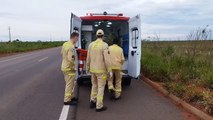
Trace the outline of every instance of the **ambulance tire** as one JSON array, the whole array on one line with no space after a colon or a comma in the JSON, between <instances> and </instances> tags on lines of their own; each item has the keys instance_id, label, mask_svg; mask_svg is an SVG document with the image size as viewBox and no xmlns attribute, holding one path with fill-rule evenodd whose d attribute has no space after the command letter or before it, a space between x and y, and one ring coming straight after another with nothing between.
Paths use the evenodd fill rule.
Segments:
<instances>
[{"instance_id":1,"label":"ambulance tire","mask_svg":"<svg viewBox=\"0 0 213 120\"><path fill-rule=\"evenodd\" d=\"M122 84L125 86L130 86L131 84L131 82L132 78L126 78L122 80Z\"/></svg>"},{"instance_id":2,"label":"ambulance tire","mask_svg":"<svg viewBox=\"0 0 213 120\"><path fill-rule=\"evenodd\" d=\"M84 84L83 79L79 79L77 80L78 86L82 86Z\"/></svg>"}]
</instances>

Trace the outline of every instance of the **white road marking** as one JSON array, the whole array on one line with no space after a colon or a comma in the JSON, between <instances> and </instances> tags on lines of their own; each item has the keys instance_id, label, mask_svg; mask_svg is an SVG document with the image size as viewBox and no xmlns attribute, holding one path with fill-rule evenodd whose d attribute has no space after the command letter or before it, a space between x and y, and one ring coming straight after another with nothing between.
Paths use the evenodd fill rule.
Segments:
<instances>
[{"instance_id":1,"label":"white road marking","mask_svg":"<svg viewBox=\"0 0 213 120\"><path fill-rule=\"evenodd\" d=\"M40 62L49 58L47 57L43 58L39 60L37 61Z\"/></svg>"},{"instance_id":2,"label":"white road marking","mask_svg":"<svg viewBox=\"0 0 213 120\"><path fill-rule=\"evenodd\" d=\"M67 120L68 113L69 111L69 107L71 106L67 105L64 105L61 112L59 119L60 120Z\"/></svg>"},{"instance_id":3,"label":"white road marking","mask_svg":"<svg viewBox=\"0 0 213 120\"><path fill-rule=\"evenodd\" d=\"M17 56L19 57L12 58L5 60L0 61L0 63L3 62L5 62L13 60L24 57L32 55L33 54L26 54L28 55Z\"/></svg>"}]
</instances>

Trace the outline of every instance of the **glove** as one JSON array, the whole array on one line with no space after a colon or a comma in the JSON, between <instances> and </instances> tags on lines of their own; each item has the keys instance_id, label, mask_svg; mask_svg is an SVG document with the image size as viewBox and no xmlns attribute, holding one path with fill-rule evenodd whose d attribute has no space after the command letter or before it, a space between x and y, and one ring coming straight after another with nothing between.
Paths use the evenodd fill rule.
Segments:
<instances>
[{"instance_id":1,"label":"glove","mask_svg":"<svg viewBox=\"0 0 213 120\"><path fill-rule=\"evenodd\" d=\"M113 77L113 73L111 72L109 72L110 79L111 78Z\"/></svg>"}]
</instances>

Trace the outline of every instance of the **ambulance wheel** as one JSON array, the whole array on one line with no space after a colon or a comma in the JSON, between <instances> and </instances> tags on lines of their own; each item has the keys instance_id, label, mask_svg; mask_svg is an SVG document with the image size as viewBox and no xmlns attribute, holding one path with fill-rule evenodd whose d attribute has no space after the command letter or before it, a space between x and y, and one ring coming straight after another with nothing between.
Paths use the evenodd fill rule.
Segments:
<instances>
[{"instance_id":1,"label":"ambulance wheel","mask_svg":"<svg viewBox=\"0 0 213 120\"><path fill-rule=\"evenodd\" d=\"M125 78L127 79L123 79L123 81L122 81L124 86L130 86L131 84L131 78Z\"/></svg>"},{"instance_id":2,"label":"ambulance wheel","mask_svg":"<svg viewBox=\"0 0 213 120\"><path fill-rule=\"evenodd\" d=\"M83 84L83 80L81 79L79 79L77 80L78 86L82 86Z\"/></svg>"}]
</instances>

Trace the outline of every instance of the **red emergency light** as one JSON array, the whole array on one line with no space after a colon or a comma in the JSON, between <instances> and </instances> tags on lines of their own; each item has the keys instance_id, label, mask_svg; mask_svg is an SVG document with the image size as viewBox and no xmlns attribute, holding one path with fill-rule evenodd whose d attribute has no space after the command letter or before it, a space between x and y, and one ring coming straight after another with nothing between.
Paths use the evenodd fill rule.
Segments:
<instances>
[{"instance_id":1,"label":"red emergency light","mask_svg":"<svg viewBox=\"0 0 213 120\"><path fill-rule=\"evenodd\" d=\"M111 13L109 14L106 12L102 13L87 13L86 16L79 17L83 20L89 20L87 21L92 20L106 20L121 21L127 21L131 18L127 17L124 17L122 13L117 14Z\"/></svg>"}]
</instances>

